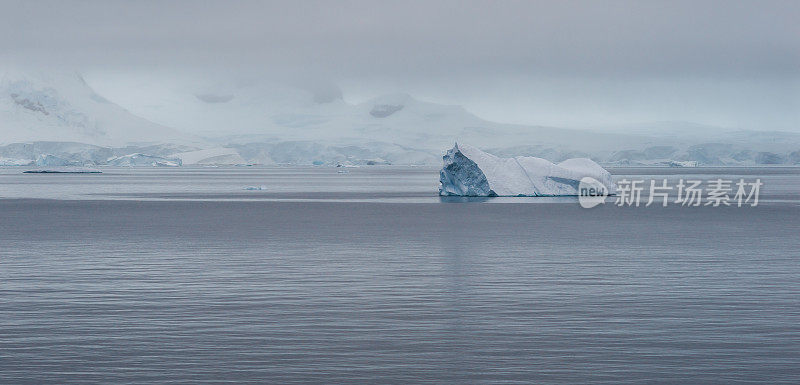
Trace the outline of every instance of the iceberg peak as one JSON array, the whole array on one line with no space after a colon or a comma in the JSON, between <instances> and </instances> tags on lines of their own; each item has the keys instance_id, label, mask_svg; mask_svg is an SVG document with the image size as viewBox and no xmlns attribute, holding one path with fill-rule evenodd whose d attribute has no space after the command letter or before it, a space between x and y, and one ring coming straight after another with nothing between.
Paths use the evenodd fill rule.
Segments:
<instances>
[{"instance_id":1,"label":"iceberg peak","mask_svg":"<svg viewBox=\"0 0 800 385\"><path fill-rule=\"evenodd\" d=\"M607 188L612 194L615 189L609 172L593 161L586 158L578 158L568 159L558 164L554 164L542 158L528 157L501 158L468 145L456 143L443 157L444 165L440 172L440 195L469 196L571 196L578 195L580 180L585 177L590 177L595 179Z\"/></svg>"}]
</instances>

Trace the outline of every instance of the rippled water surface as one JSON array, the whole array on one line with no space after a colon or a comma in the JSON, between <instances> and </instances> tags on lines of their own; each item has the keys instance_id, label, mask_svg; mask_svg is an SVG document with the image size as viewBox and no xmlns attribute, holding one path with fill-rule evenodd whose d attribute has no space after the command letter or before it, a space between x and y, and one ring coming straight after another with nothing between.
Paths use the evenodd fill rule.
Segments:
<instances>
[{"instance_id":1,"label":"rippled water surface","mask_svg":"<svg viewBox=\"0 0 800 385\"><path fill-rule=\"evenodd\" d=\"M800 383L800 173L797 169L612 169L617 178L759 178L765 183L758 207L618 207L611 203L586 210L570 198L506 198L472 201L438 199L436 169L364 166L339 173L332 168L105 169L99 175L30 175L17 168L0 169L0 266L0 384L177 383L744 383Z\"/></svg>"}]
</instances>

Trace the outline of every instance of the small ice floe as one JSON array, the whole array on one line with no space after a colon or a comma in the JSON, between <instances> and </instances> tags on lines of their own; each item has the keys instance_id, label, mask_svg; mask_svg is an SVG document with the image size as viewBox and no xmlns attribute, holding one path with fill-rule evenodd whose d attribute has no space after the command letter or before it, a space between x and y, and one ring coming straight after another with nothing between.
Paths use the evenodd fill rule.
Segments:
<instances>
[{"instance_id":1,"label":"small ice floe","mask_svg":"<svg viewBox=\"0 0 800 385\"><path fill-rule=\"evenodd\" d=\"M42 174L47 173L70 174L98 174L103 172L95 168L77 167L60 167L58 168L42 168L31 170L22 171L23 173L34 174L32 173Z\"/></svg>"},{"instance_id":2,"label":"small ice floe","mask_svg":"<svg viewBox=\"0 0 800 385\"><path fill-rule=\"evenodd\" d=\"M267 187L262 185L263 186L247 186L243 189L245 190L252 191L260 191L267 190Z\"/></svg>"},{"instance_id":3,"label":"small ice floe","mask_svg":"<svg viewBox=\"0 0 800 385\"><path fill-rule=\"evenodd\" d=\"M670 167L698 167L698 161L670 161L666 164Z\"/></svg>"},{"instance_id":4,"label":"small ice floe","mask_svg":"<svg viewBox=\"0 0 800 385\"><path fill-rule=\"evenodd\" d=\"M360 166L356 165L349 161L347 161L343 162L337 163L336 167L339 168L345 167L348 168L356 168Z\"/></svg>"}]
</instances>

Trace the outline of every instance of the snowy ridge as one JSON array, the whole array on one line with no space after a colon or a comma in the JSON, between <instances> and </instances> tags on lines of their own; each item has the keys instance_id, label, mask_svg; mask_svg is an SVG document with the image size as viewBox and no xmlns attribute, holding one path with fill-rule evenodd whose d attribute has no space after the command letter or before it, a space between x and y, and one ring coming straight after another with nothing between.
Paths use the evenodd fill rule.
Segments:
<instances>
[{"instance_id":1,"label":"snowy ridge","mask_svg":"<svg viewBox=\"0 0 800 385\"><path fill-rule=\"evenodd\" d=\"M107 100L93 91L79 74L68 72L44 72L4 70L0 74L0 144L42 141L76 142L104 146L119 146L135 143L141 144L174 143L202 143L199 139L133 115L121 107Z\"/></svg>"},{"instance_id":2,"label":"snowy ridge","mask_svg":"<svg viewBox=\"0 0 800 385\"><path fill-rule=\"evenodd\" d=\"M123 102L127 110L95 92L78 73L58 71L47 72L0 70L0 166L27 165L47 156L40 162L70 165L94 165L119 164L144 166L164 164L179 159L182 164L290 164L301 165L372 164L437 165L443 149L455 141L477 144L502 157L532 156L557 162L572 158L590 158L605 165L682 167L711 166L800 165L800 133L736 131L677 122L616 128L610 126L605 132L550 127L501 124L484 120L457 106L422 101L403 93L383 95L359 104L345 103L337 86L325 83L294 85L252 82L208 84L201 78L182 86L153 79L143 84L125 84L113 100Z\"/></svg>"}]
</instances>

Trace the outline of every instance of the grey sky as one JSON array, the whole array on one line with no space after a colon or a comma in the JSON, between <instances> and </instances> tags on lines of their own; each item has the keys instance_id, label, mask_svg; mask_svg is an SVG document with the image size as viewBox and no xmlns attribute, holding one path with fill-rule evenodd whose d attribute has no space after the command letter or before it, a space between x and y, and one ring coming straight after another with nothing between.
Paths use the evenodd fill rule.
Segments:
<instances>
[{"instance_id":1,"label":"grey sky","mask_svg":"<svg viewBox=\"0 0 800 385\"><path fill-rule=\"evenodd\" d=\"M342 84L347 98L358 101L381 92L405 91L430 100L462 104L482 116L495 120L558 125L583 125L658 120L695 120L704 123L760 129L800 130L800 1L289 1L283 2L189 1L2 1L0 11L0 60L17 64L73 66L83 71L145 72L150 69L207 71L210 76L238 72L277 77L310 74Z\"/></svg>"}]
</instances>

